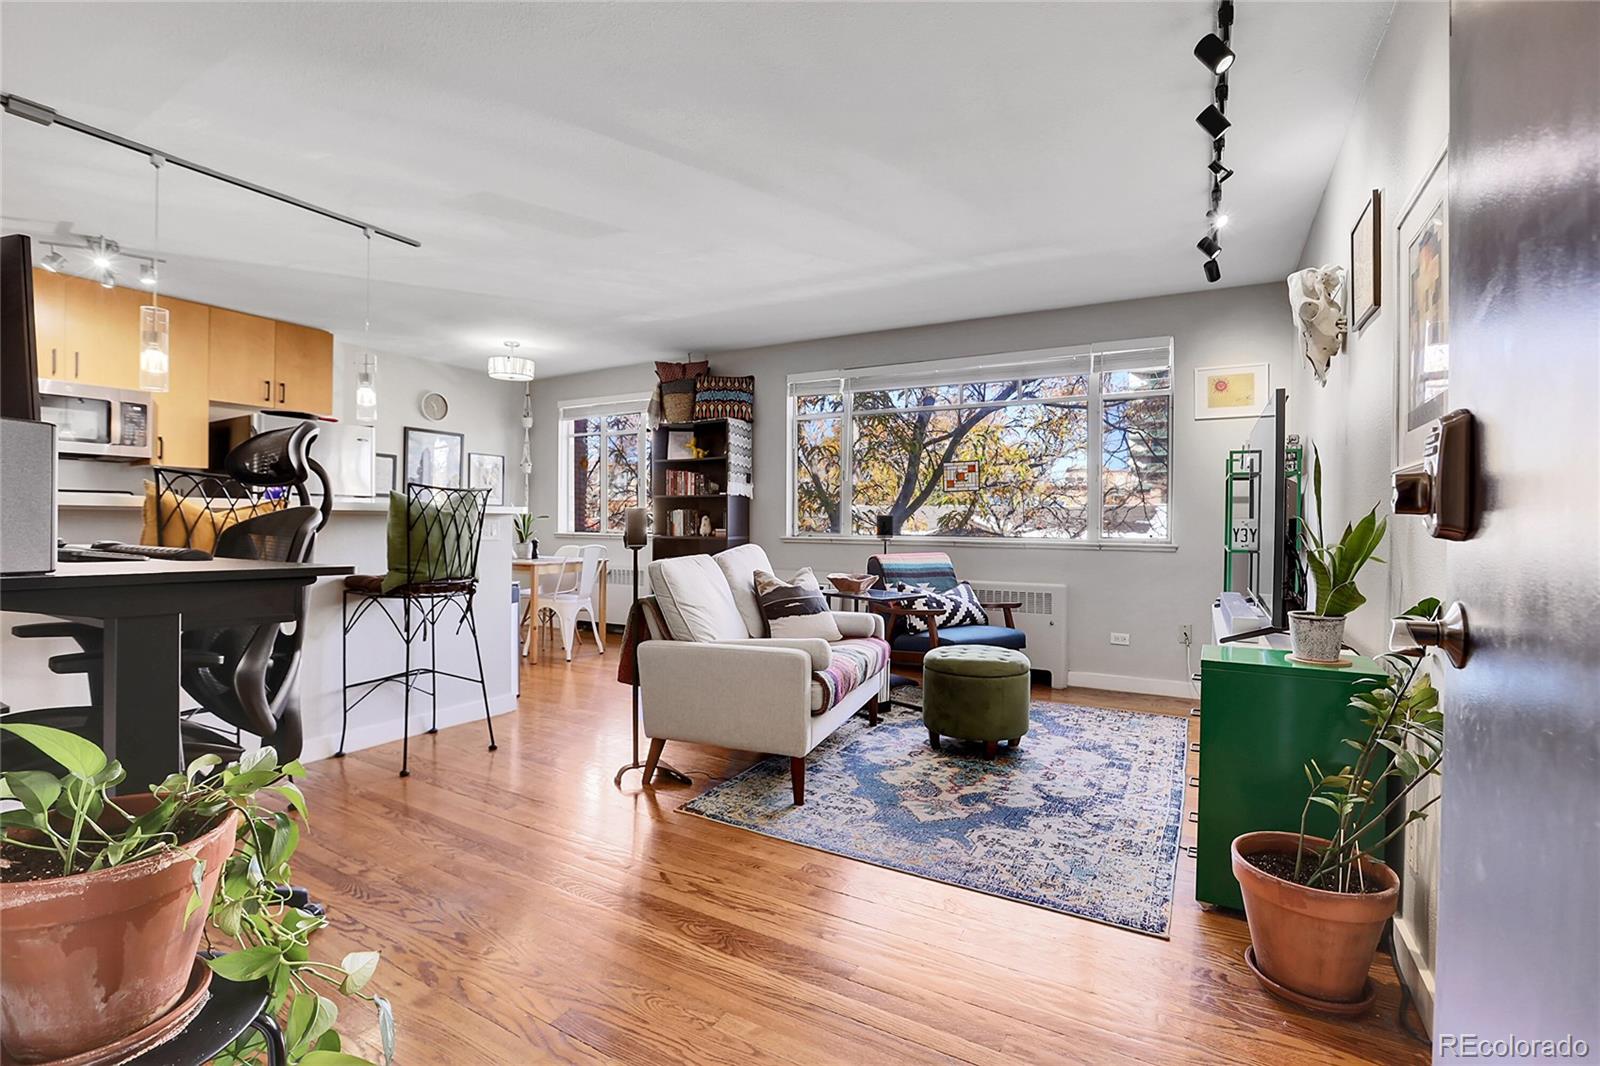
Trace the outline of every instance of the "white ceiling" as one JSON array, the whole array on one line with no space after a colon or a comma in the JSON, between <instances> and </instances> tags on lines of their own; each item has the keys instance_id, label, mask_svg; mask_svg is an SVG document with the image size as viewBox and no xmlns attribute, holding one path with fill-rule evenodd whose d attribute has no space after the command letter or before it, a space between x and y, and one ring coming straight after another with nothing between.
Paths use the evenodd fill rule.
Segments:
<instances>
[{"instance_id":1,"label":"white ceiling","mask_svg":"<svg viewBox=\"0 0 1600 1066\"><path fill-rule=\"evenodd\" d=\"M61 4L7 2L0 9L3 88L82 120L421 239L421 250L373 240L372 344L378 349L473 365L510 337L535 351L542 376L628 363L687 350L719 349L1205 288L1197 251L1207 197L1207 139L1194 123L1211 81L1190 50L1214 17L1209 3ZM1223 285L1278 279L1293 267L1393 3L1244 3L1238 4L1230 133ZM170 167L163 171L161 235L165 286L175 294L327 328L360 339L364 242L357 231ZM106 235L142 251L152 242L152 167L141 157L68 131L0 117L0 206L7 230Z\"/></svg>"}]
</instances>

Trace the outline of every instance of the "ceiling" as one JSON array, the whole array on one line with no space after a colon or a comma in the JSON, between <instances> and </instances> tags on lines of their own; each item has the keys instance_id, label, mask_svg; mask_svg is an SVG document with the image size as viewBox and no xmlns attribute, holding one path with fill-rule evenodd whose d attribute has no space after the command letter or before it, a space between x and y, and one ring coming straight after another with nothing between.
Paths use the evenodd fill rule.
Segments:
<instances>
[{"instance_id":1,"label":"ceiling","mask_svg":"<svg viewBox=\"0 0 1600 1066\"><path fill-rule=\"evenodd\" d=\"M545 376L681 354L1199 289L1208 140L1193 122L1211 81L1190 50L1214 17L1209 3L33 4L7 1L0 9L2 87L73 117L420 239L421 249L373 240L371 344L381 350L476 366L506 338L521 340ZM1232 88L1223 285L1265 282L1293 269L1393 3L1239 3ZM163 286L174 294L330 329L346 340L362 337L365 242L358 231L168 166L161 172ZM144 158L62 129L0 116L0 207L7 231L108 236L142 252L152 245L153 169Z\"/></svg>"}]
</instances>

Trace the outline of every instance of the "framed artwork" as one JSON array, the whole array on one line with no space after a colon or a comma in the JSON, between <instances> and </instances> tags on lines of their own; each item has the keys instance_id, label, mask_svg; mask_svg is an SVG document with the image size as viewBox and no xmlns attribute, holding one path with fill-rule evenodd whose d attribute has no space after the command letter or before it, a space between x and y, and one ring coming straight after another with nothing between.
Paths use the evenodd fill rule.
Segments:
<instances>
[{"instance_id":1,"label":"framed artwork","mask_svg":"<svg viewBox=\"0 0 1600 1066\"><path fill-rule=\"evenodd\" d=\"M403 433L404 475L405 485L419 484L455 488L461 487L463 478L463 449L464 439L462 434L408 426Z\"/></svg>"},{"instance_id":2,"label":"framed artwork","mask_svg":"<svg viewBox=\"0 0 1600 1066\"><path fill-rule=\"evenodd\" d=\"M397 487L397 473L398 461L397 456L391 453L377 452L374 458L374 492L379 493L386 493L396 491Z\"/></svg>"},{"instance_id":3,"label":"framed artwork","mask_svg":"<svg viewBox=\"0 0 1600 1066\"><path fill-rule=\"evenodd\" d=\"M468 487L474 489L489 489L488 501L488 505L502 505L504 501L505 457L499 454L468 452Z\"/></svg>"},{"instance_id":4,"label":"framed artwork","mask_svg":"<svg viewBox=\"0 0 1600 1066\"><path fill-rule=\"evenodd\" d=\"M1397 374L1398 438L1403 442L1407 435L1428 425L1447 411L1450 364L1448 329L1448 305L1447 160L1442 156L1402 212L1395 232L1400 326Z\"/></svg>"},{"instance_id":5,"label":"framed artwork","mask_svg":"<svg viewBox=\"0 0 1600 1066\"><path fill-rule=\"evenodd\" d=\"M1352 332L1359 331L1378 311L1381 305L1382 281L1381 208L1381 190L1374 189L1350 235L1351 265L1349 275L1349 327Z\"/></svg>"},{"instance_id":6,"label":"framed artwork","mask_svg":"<svg viewBox=\"0 0 1600 1066\"><path fill-rule=\"evenodd\" d=\"M1195 369L1194 419L1211 419L1257 417L1271 398L1269 363L1199 368Z\"/></svg>"}]
</instances>

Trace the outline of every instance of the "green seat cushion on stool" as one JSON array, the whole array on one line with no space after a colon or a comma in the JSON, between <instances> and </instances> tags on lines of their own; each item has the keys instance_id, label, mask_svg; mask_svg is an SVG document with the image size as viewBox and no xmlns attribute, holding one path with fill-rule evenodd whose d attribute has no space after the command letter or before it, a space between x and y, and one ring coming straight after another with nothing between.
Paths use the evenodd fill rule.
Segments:
<instances>
[{"instance_id":1,"label":"green seat cushion on stool","mask_svg":"<svg viewBox=\"0 0 1600 1066\"><path fill-rule=\"evenodd\" d=\"M997 678L1030 675L1031 664L1026 655L1016 650L988 645L942 645L928 651L923 660L923 670L966 677Z\"/></svg>"},{"instance_id":2,"label":"green seat cushion on stool","mask_svg":"<svg viewBox=\"0 0 1600 1066\"><path fill-rule=\"evenodd\" d=\"M471 552L463 522L453 520L454 514L440 513L454 510L445 502L426 502L410 499L406 493L390 492L386 533L388 572L382 579L381 590L386 595L402 586L439 581L472 579L476 574L456 572L460 564Z\"/></svg>"}]
</instances>

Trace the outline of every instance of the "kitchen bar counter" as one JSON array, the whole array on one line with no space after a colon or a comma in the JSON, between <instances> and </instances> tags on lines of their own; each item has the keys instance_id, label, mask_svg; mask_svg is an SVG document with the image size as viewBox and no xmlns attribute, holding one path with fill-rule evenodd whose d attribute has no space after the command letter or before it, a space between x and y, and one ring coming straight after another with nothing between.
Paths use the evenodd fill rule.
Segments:
<instances>
[{"instance_id":1,"label":"kitchen bar counter","mask_svg":"<svg viewBox=\"0 0 1600 1066\"><path fill-rule=\"evenodd\" d=\"M138 509L142 507L144 498L141 493L134 493L110 491L64 491L57 494L58 508L64 510L99 510ZM336 497L333 509L335 513L346 512L387 512L388 502L385 498L364 499ZM489 506L486 513L491 516L521 514L522 508L507 506Z\"/></svg>"}]
</instances>

